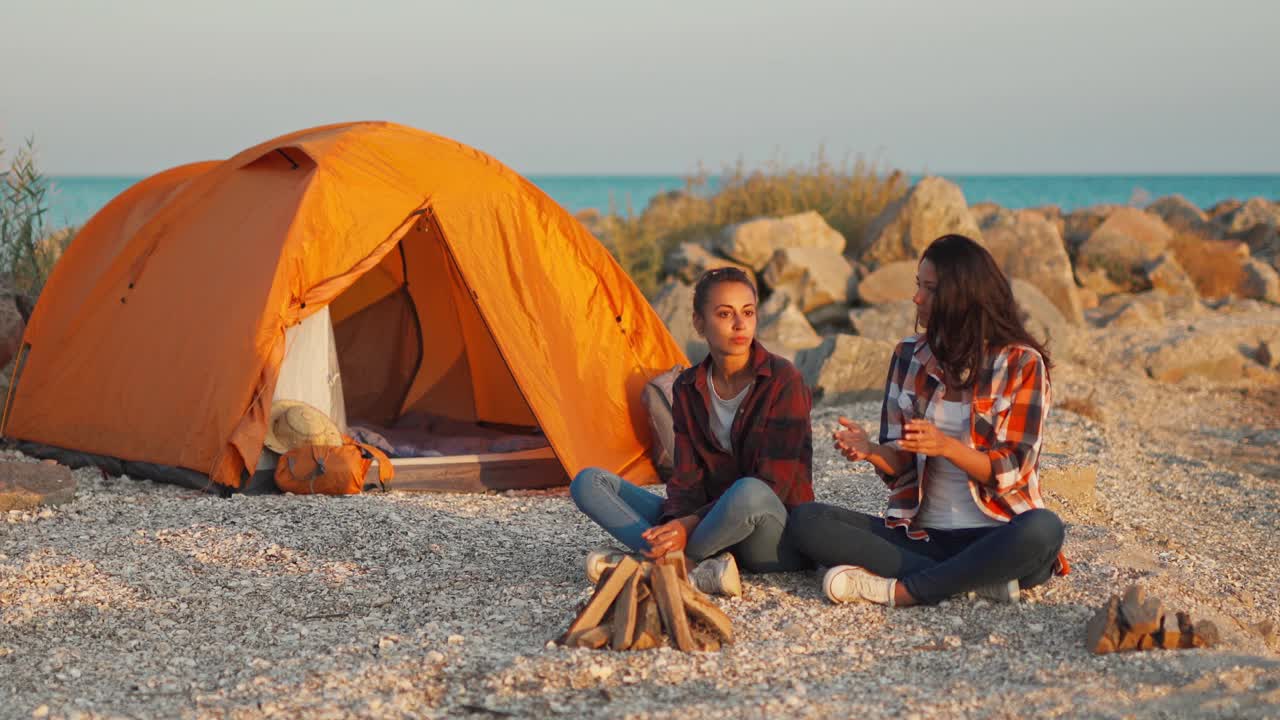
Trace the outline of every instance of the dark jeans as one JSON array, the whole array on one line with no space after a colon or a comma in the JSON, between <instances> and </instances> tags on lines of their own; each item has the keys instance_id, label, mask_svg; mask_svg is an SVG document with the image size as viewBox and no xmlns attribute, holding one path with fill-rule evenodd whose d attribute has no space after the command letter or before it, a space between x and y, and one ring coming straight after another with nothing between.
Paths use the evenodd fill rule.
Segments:
<instances>
[{"instance_id":1,"label":"dark jeans","mask_svg":"<svg viewBox=\"0 0 1280 720\"><path fill-rule=\"evenodd\" d=\"M756 478L741 478L719 498L688 539L685 553L691 560L698 561L728 549L744 570L757 573L792 570L809 567L808 561L792 549L783 545L784 531L788 517L786 508L768 485ZM633 551L641 551L649 546L640 534L655 525L662 515L662 498L630 483L613 473L595 468L588 468L577 474L570 486L570 493L578 508L615 538Z\"/></svg>"},{"instance_id":2,"label":"dark jeans","mask_svg":"<svg viewBox=\"0 0 1280 720\"><path fill-rule=\"evenodd\" d=\"M1036 509L1015 516L1010 522L997 527L948 530L929 529L929 541L909 539L902 528L887 529L882 518L820 503L809 503L793 509L786 533L792 545L820 566L857 565L883 577L897 578L918 602L928 604L984 586L1017 580L1021 588L1029 588L1047 581L1064 540L1064 528L1060 519L1050 510Z\"/></svg>"}]
</instances>

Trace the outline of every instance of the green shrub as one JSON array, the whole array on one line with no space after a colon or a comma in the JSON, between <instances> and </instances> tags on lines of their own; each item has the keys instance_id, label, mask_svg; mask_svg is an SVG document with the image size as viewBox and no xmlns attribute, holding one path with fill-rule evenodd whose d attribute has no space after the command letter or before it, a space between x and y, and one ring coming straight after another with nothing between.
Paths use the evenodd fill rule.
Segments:
<instances>
[{"instance_id":1,"label":"green shrub","mask_svg":"<svg viewBox=\"0 0 1280 720\"><path fill-rule=\"evenodd\" d=\"M38 295L54 265L74 233L67 228L47 235L45 223L47 183L36 167L33 141L29 139L6 163L5 147L0 142L0 272L11 278L15 290L33 297Z\"/></svg>"}]
</instances>

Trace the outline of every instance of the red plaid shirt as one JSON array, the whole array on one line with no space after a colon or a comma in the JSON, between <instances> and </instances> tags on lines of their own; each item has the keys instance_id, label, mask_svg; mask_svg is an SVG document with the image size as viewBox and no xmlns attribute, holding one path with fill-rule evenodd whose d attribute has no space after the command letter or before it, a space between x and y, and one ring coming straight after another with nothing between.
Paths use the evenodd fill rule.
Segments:
<instances>
[{"instance_id":1,"label":"red plaid shirt","mask_svg":"<svg viewBox=\"0 0 1280 720\"><path fill-rule=\"evenodd\" d=\"M986 515L1005 522L1017 514L1044 506L1038 483L1038 464L1044 422L1050 406L1050 387L1043 358L1030 347L1016 345L1004 349L989 359L974 391L970 416L970 446L989 455L993 477L985 483L970 478L970 490L976 504ZM903 340L895 350L888 375L882 409L879 442L898 449L906 420L927 416L933 404L942 401L946 391L938 364L922 334ZM884 520L888 527L903 527L912 539L928 540L927 532L913 523L922 502L927 480L927 457L918 453L914 465L895 477L876 470L891 492ZM1061 575L1070 571L1066 558L1060 554L1056 570Z\"/></svg>"},{"instance_id":2,"label":"red plaid shirt","mask_svg":"<svg viewBox=\"0 0 1280 720\"><path fill-rule=\"evenodd\" d=\"M753 385L737 411L730 430L732 453L721 449L710 431L709 358L684 372L676 379L673 390L674 472L668 483L662 522L689 515L704 517L714 504L740 477L756 477L769 485L788 509L814 499L811 475L812 460L811 397L801 375L792 363L767 351L759 342L752 342L750 364L754 377Z\"/></svg>"}]
</instances>

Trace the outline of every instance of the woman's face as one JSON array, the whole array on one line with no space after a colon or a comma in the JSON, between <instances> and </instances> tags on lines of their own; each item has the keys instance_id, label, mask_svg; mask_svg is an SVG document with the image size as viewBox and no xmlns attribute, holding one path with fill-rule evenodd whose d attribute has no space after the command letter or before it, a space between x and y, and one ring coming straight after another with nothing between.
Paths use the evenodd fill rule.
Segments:
<instances>
[{"instance_id":1,"label":"woman's face","mask_svg":"<svg viewBox=\"0 0 1280 720\"><path fill-rule=\"evenodd\" d=\"M927 259L922 259L918 266L916 281L917 289L912 299L917 308L917 318L921 326L928 328L929 317L937 287L937 275L933 263Z\"/></svg>"},{"instance_id":2,"label":"woman's face","mask_svg":"<svg viewBox=\"0 0 1280 720\"><path fill-rule=\"evenodd\" d=\"M694 314L694 324L696 331L706 339L713 354L724 356L747 354L756 331L756 297L752 288L739 282L721 282L711 288L704 309Z\"/></svg>"}]
</instances>

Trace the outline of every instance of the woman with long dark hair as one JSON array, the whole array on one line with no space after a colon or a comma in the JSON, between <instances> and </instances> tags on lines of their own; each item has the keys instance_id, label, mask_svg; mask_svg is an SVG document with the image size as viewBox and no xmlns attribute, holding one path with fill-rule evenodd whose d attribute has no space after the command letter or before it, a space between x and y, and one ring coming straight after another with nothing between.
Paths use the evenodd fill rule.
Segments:
<instances>
[{"instance_id":1,"label":"woman with long dark hair","mask_svg":"<svg viewBox=\"0 0 1280 720\"><path fill-rule=\"evenodd\" d=\"M770 353L755 339L757 294L751 279L740 269L728 267L705 272L694 288L693 324L710 348L706 360L680 374L673 387L674 471L668 482L666 499L637 487L613 473L592 467L578 472L569 488L576 506L631 551L655 558L680 549L698 563L689 576L704 593L741 595L738 562L750 573L806 568L807 560L782 544L789 508L812 500L810 395L797 368L784 358ZM594 582L605 569L620 559L622 551L605 548L591 552L586 559L587 576Z\"/></svg>"},{"instance_id":2,"label":"woman with long dark hair","mask_svg":"<svg viewBox=\"0 0 1280 720\"><path fill-rule=\"evenodd\" d=\"M917 269L917 324L925 331L904 340L895 349L888 373L878 441L873 444L861 426L843 417L834 436L836 448L850 461L868 461L889 488L888 508L882 518L815 502L794 509L788 533L798 550L828 569L822 589L832 602L873 602L891 606L929 604L970 590L995 601L1016 602L1019 592L1069 570L1060 550L1065 536L1062 521L1042 505L1037 472L1043 427L1050 400L1049 353L1022 325L1010 285L988 251L967 237L947 234L927 247Z\"/></svg>"}]
</instances>

